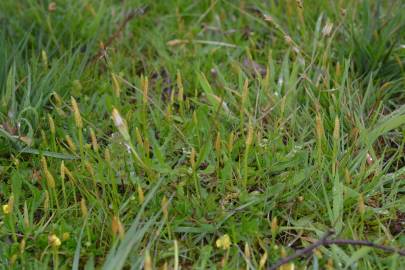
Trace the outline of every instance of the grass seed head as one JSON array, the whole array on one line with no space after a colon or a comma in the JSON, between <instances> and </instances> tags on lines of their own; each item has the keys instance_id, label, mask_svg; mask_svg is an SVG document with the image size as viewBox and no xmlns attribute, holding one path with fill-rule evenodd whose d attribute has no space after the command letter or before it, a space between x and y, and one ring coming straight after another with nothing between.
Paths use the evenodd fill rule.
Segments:
<instances>
[{"instance_id":1,"label":"grass seed head","mask_svg":"<svg viewBox=\"0 0 405 270\"><path fill-rule=\"evenodd\" d=\"M66 134L68 135L65 135L65 139L67 143L70 150L70 151L75 152L76 152L77 148L75 144L70 136L71 135Z\"/></svg>"},{"instance_id":2,"label":"grass seed head","mask_svg":"<svg viewBox=\"0 0 405 270\"><path fill-rule=\"evenodd\" d=\"M13 254L10 258L10 266L14 266L14 265L18 258L18 255L17 254ZM14 269L12 267L9 269Z\"/></svg>"},{"instance_id":3,"label":"grass seed head","mask_svg":"<svg viewBox=\"0 0 405 270\"><path fill-rule=\"evenodd\" d=\"M177 74L177 81L178 91L179 89L178 94L178 102L182 103L181 102L183 101L184 89L182 81L182 79L180 71L178 69Z\"/></svg>"},{"instance_id":4,"label":"grass seed head","mask_svg":"<svg viewBox=\"0 0 405 270\"><path fill-rule=\"evenodd\" d=\"M336 116L335 120L335 124L333 134L333 138L336 144L337 143L338 143L340 136L340 121L338 116Z\"/></svg>"},{"instance_id":5,"label":"grass seed head","mask_svg":"<svg viewBox=\"0 0 405 270\"><path fill-rule=\"evenodd\" d=\"M141 146L143 146L143 140L140 132L138 128L138 127L135 128L135 132L137 143Z\"/></svg>"},{"instance_id":6,"label":"grass seed head","mask_svg":"<svg viewBox=\"0 0 405 270\"><path fill-rule=\"evenodd\" d=\"M92 147L95 152L98 152L99 148L99 147L95 133L93 129L91 128L89 128L90 132L91 141Z\"/></svg>"},{"instance_id":7,"label":"grass seed head","mask_svg":"<svg viewBox=\"0 0 405 270\"><path fill-rule=\"evenodd\" d=\"M372 157L368 152L366 155L366 159L367 163L369 166L373 165L374 161Z\"/></svg>"},{"instance_id":8,"label":"grass seed head","mask_svg":"<svg viewBox=\"0 0 405 270\"><path fill-rule=\"evenodd\" d=\"M144 202L144 193L142 188L139 184L137 187L138 199L141 204Z\"/></svg>"},{"instance_id":9,"label":"grass seed head","mask_svg":"<svg viewBox=\"0 0 405 270\"><path fill-rule=\"evenodd\" d=\"M143 94L143 104L148 104L148 92L149 84L148 77L143 77L142 75L141 82L141 87Z\"/></svg>"},{"instance_id":10,"label":"grass seed head","mask_svg":"<svg viewBox=\"0 0 405 270\"><path fill-rule=\"evenodd\" d=\"M43 155L43 157L41 157L41 165L44 170L48 168L46 159Z\"/></svg>"},{"instance_id":11,"label":"grass seed head","mask_svg":"<svg viewBox=\"0 0 405 270\"><path fill-rule=\"evenodd\" d=\"M358 210L360 215L363 216L365 212L365 205L364 198L363 194L360 194L358 198Z\"/></svg>"},{"instance_id":12,"label":"grass seed head","mask_svg":"<svg viewBox=\"0 0 405 270\"><path fill-rule=\"evenodd\" d=\"M217 132L217 134L215 142L215 151L219 154L221 150L221 137L220 132Z\"/></svg>"},{"instance_id":13,"label":"grass seed head","mask_svg":"<svg viewBox=\"0 0 405 270\"><path fill-rule=\"evenodd\" d=\"M111 156L110 152L108 148L106 148L104 152L104 158L106 162L110 163L111 161Z\"/></svg>"},{"instance_id":14,"label":"grass seed head","mask_svg":"<svg viewBox=\"0 0 405 270\"><path fill-rule=\"evenodd\" d=\"M47 182L47 184L50 189L54 189L56 185L55 182L54 178L50 171L46 168L44 170L45 177Z\"/></svg>"},{"instance_id":15,"label":"grass seed head","mask_svg":"<svg viewBox=\"0 0 405 270\"><path fill-rule=\"evenodd\" d=\"M52 95L54 99L56 107L61 107L63 103L62 100L62 99L58 93L54 91L53 93L52 91Z\"/></svg>"},{"instance_id":16,"label":"grass seed head","mask_svg":"<svg viewBox=\"0 0 405 270\"><path fill-rule=\"evenodd\" d=\"M233 148L234 144L234 134L232 131L229 135L227 147L229 152L231 152Z\"/></svg>"},{"instance_id":17,"label":"grass seed head","mask_svg":"<svg viewBox=\"0 0 405 270\"><path fill-rule=\"evenodd\" d=\"M45 68L48 68L48 58L47 54L45 50L42 50L41 53L42 61Z\"/></svg>"},{"instance_id":18,"label":"grass seed head","mask_svg":"<svg viewBox=\"0 0 405 270\"><path fill-rule=\"evenodd\" d=\"M89 161L85 161L85 167L88 173L93 177L95 176L95 174L94 169L92 165Z\"/></svg>"},{"instance_id":19,"label":"grass seed head","mask_svg":"<svg viewBox=\"0 0 405 270\"><path fill-rule=\"evenodd\" d=\"M322 140L322 139L324 136L324 129L322 120L320 115L318 113L316 116L316 133L318 140L318 141Z\"/></svg>"},{"instance_id":20,"label":"grass seed head","mask_svg":"<svg viewBox=\"0 0 405 270\"><path fill-rule=\"evenodd\" d=\"M77 128L82 129L83 127L83 123L80 112L78 105L74 97L72 95L71 98L71 102L72 108L74 115L75 123Z\"/></svg>"},{"instance_id":21,"label":"grass seed head","mask_svg":"<svg viewBox=\"0 0 405 270\"><path fill-rule=\"evenodd\" d=\"M193 170L195 170L196 166L196 152L194 148L191 149L190 159L190 163Z\"/></svg>"},{"instance_id":22,"label":"grass seed head","mask_svg":"<svg viewBox=\"0 0 405 270\"><path fill-rule=\"evenodd\" d=\"M193 123L196 125L198 125L198 120L197 116L196 111L193 111L192 117L193 119Z\"/></svg>"},{"instance_id":23,"label":"grass seed head","mask_svg":"<svg viewBox=\"0 0 405 270\"><path fill-rule=\"evenodd\" d=\"M161 203L161 206L162 210L165 220L169 219L168 218L168 200L166 196L163 196Z\"/></svg>"},{"instance_id":24,"label":"grass seed head","mask_svg":"<svg viewBox=\"0 0 405 270\"><path fill-rule=\"evenodd\" d=\"M272 16L265 14L264 13L263 17L265 21L272 23L274 22L274 20Z\"/></svg>"},{"instance_id":25,"label":"grass seed head","mask_svg":"<svg viewBox=\"0 0 405 270\"><path fill-rule=\"evenodd\" d=\"M49 113L48 115L48 121L51 134L55 134L56 132L54 121L51 115Z\"/></svg>"},{"instance_id":26,"label":"grass seed head","mask_svg":"<svg viewBox=\"0 0 405 270\"><path fill-rule=\"evenodd\" d=\"M149 157L150 151L150 144L148 138L145 138L144 141L144 149L147 157L148 155Z\"/></svg>"},{"instance_id":27,"label":"grass seed head","mask_svg":"<svg viewBox=\"0 0 405 270\"><path fill-rule=\"evenodd\" d=\"M50 2L48 5L48 10L49 12L53 12L56 11L57 6L55 2Z\"/></svg>"},{"instance_id":28,"label":"grass seed head","mask_svg":"<svg viewBox=\"0 0 405 270\"><path fill-rule=\"evenodd\" d=\"M24 204L23 213L23 222L25 227L28 228L30 227L29 213L28 210L27 202L25 200Z\"/></svg>"},{"instance_id":29,"label":"grass seed head","mask_svg":"<svg viewBox=\"0 0 405 270\"><path fill-rule=\"evenodd\" d=\"M149 250L146 250L145 254L144 265L144 270L151 270L153 269L153 265L151 256L150 255Z\"/></svg>"},{"instance_id":30,"label":"grass seed head","mask_svg":"<svg viewBox=\"0 0 405 270\"><path fill-rule=\"evenodd\" d=\"M336 268L334 268L333 259L331 258L330 257L327 261L326 265L326 269L328 270L332 270Z\"/></svg>"},{"instance_id":31,"label":"grass seed head","mask_svg":"<svg viewBox=\"0 0 405 270\"><path fill-rule=\"evenodd\" d=\"M111 74L112 78L113 90L115 96L118 98L120 97L121 89L120 84L118 80L117 75L114 73Z\"/></svg>"},{"instance_id":32,"label":"grass seed head","mask_svg":"<svg viewBox=\"0 0 405 270\"><path fill-rule=\"evenodd\" d=\"M346 184L350 184L352 182L352 178L348 169L346 167L344 174L344 176Z\"/></svg>"},{"instance_id":33,"label":"grass seed head","mask_svg":"<svg viewBox=\"0 0 405 270\"><path fill-rule=\"evenodd\" d=\"M253 126L250 121L249 123L248 132L246 140L246 145L247 147L251 146L251 145L253 141L254 131Z\"/></svg>"},{"instance_id":34,"label":"grass seed head","mask_svg":"<svg viewBox=\"0 0 405 270\"><path fill-rule=\"evenodd\" d=\"M80 202L80 207L82 215L83 218L87 218L88 214L88 209L86 203L86 201L83 197Z\"/></svg>"},{"instance_id":35,"label":"grass seed head","mask_svg":"<svg viewBox=\"0 0 405 270\"><path fill-rule=\"evenodd\" d=\"M70 237L70 236L69 232L64 232L62 235L62 241L65 241L69 239Z\"/></svg>"},{"instance_id":36,"label":"grass seed head","mask_svg":"<svg viewBox=\"0 0 405 270\"><path fill-rule=\"evenodd\" d=\"M329 21L327 21L327 22L323 28L322 31L322 35L325 36L325 37L330 35L332 31L333 27L333 23Z\"/></svg>"},{"instance_id":37,"label":"grass seed head","mask_svg":"<svg viewBox=\"0 0 405 270\"><path fill-rule=\"evenodd\" d=\"M245 258L249 261L251 256L251 253L249 245L247 242L245 242L244 251Z\"/></svg>"},{"instance_id":38,"label":"grass seed head","mask_svg":"<svg viewBox=\"0 0 405 270\"><path fill-rule=\"evenodd\" d=\"M243 107L246 102L248 99L249 90L248 85L249 87L249 82L247 78L244 82L242 94L242 103L241 110L245 109Z\"/></svg>"},{"instance_id":39,"label":"grass seed head","mask_svg":"<svg viewBox=\"0 0 405 270\"><path fill-rule=\"evenodd\" d=\"M120 133L123 137L125 141L130 141L130 137L127 126L124 119L122 118L120 114L116 108L113 108L112 115L113 120L115 125Z\"/></svg>"},{"instance_id":40,"label":"grass seed head","mask_svg":"<svg viewBox=\"0 0 405 270\"><path fill-rule=\"evenodd\" d=\"M123 239L125 232L124 228L118 216L113 216L112 221L111 227L113 235L117 235L121 238L119 239Z\"/></svg>"},{"instance_id":41,"label":"grass seed head","mask_svg":"<svg viewBox=\"0 0 405 270\"><path fill-rule=\"evenodd\" d=\"M278 220L276 216L272 218L271 223L271 231L272 235L276 235L278 231Z\"/></svg>"},{"instance_id":42,"label":"grass seed head","mask_svg":"<svg viewBox=\"0 0 405 270\"><path fill-rule=\"evenodd\" d=\"M23 254L25 250L26 244L26 240L23 238L20 242L19 246L20 254Z\"/></svg>"},{"instance_id":43,"label":"grass seed head","mask_svg":"<svg viewBox=\"0 0 405 270\"><path fill-rule=\"evenodd\" d=\"M61 170L62 170L64 171L60 173L63 173L63 178L66 174L67 176L68 177L70 181L75 181L75 179L71 171L64 165L62 166L61 164Z\"/></svg>"},{"instance_id":44,"label":"grass seed head","mask_svg":"<svg viewBox=\"0 0 405 270\"><path fill-rule=\"evenodd\" d=\"M267 260L268 256L266 250L261 257L259 263L259 269L263 269L265 267Z\"/></svg>"},{"instance_id":45,"label":"grass seed head","mask_svg":"<svg viewBox=\"0 0 405 270\"><path fill-rule=\"evenodd\" d=\"M286 264L285 264L281 266L280 266L279 270L294 270L295 268L295 264L293 263L288 263Z\"/></svg>"},{"instance_id":46,"label":"grass seed head","mask_svg":"<svg viewBox=\"0 0 405 270\"><path fill-rule=\"evenodd\" d=\"M338 78L340 78L341 74L341 69L340 62L338 62L336 63L335 74L337 75L334 75Z\"/></svg>"},{"instance_id":47,"label":"grass seed head","mask_svg":"<svg viewBox=\"0 0 405 270\"><path fill-rule=\"evenodd\" d=\"M285 42L289 45L291 45L289 46L293 45L293 41L291 37L292 36L286 35L284 37Z\"/></svg>"},{"instance_id":48,"label":"grass seed head","mask_svg":"<svg viewBox=\"0 0 405 270\"><path fill-rule=\"evenodd\" d=\"M48 212L49 208L49 194L47 190L45 190L45 197L43 205L44 211L46 213Z\"/></svg>"},{"instance_id":49,"label":"grass seed head","mask_svg":"<svg viewBox=\"0 0 405 270\"><path fill-rule=\"evenodd\" d=\"M63 181L65 178L65 170L64 161L62 161L60 167L60 172L61 180Z\"/></svg>"}]
</instances>

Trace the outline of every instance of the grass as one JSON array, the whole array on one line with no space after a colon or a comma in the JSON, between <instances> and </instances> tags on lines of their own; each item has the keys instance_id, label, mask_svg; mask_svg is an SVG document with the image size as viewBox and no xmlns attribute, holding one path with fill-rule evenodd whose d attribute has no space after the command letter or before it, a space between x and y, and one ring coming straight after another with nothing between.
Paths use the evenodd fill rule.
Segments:
<instances>
[{"instance_id":1,"label":"grass","mask_svg":"<svg viewBox=\"0 0 405 270\"><path fill-rule=\"evenodd\" d=\"M333 228L337 238L366 240L396 248L404 248L405 196L405 70L405 21L403 1L354 0L258 1L124 1L103 0L57 1L0 1L0 145L0 269L261 269L265 269L281 258L313 243ZM334 245L317 249L314 255L297 259L282 268L345 269L402 269L405 265L404 257L370 248Z\"/></svg>"}]
</instances>

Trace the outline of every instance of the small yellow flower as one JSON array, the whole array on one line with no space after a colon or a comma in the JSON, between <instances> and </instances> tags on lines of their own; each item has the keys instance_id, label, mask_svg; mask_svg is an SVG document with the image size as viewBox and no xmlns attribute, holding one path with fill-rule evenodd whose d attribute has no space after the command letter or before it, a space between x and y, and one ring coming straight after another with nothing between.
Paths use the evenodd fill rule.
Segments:
<instances>
[{"instance_id":1,"label":"small yellow flower","mask_svg":"<svg viewBox=\"0 0 405 270\"><path fill-rule=\"evenodd\" d=\"M9 198L8 203L2 206L3 213L6 215L11 214L13 210L14 202L14 197L12 194Z\"/></svg>"},{"instance_id":2,"label":"small yellow flower","mask_svg":"<svg viewBox=\"0 0 405 270\"><path fill-rule=\"evenodd\" d=\"M230 238L228 234L226 234L222 236L216 240L216 246L219 248L221 248L225 250L229 249L232 243L231 242Z\"/></svg>"},{"instance_id":3,"label":"small yellow flower","mask_svg":"<svg viewBox=\"0 0 405 270\"><path fill-rule=\"evenodd\" d=\"M61 240L54 234L50 235L48 237L48 242L51 246L55 247L59 247L61 244Z\"/></svg>"},{"instance_id":4,"label":"small yellow flower","mask_svg":"<svg viewBox=\"0 0 405 270\"><path fill-rule=\"evenodd\" d=\"M3 213L7 215L8 214L10 213L10 208L8 204L6 204L2 206Z\"/></svg>"}]
</instances>

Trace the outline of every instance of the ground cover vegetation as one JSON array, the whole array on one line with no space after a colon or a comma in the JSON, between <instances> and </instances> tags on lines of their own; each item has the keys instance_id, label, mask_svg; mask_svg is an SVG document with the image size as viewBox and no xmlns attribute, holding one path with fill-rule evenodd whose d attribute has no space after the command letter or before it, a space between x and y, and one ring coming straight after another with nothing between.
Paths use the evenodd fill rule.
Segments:
<instances>
[{"instance_id":1,"label":"ground cover vegetation","mask_svg":"<svg viewBox=\"0 0 405 270\"><path fill-rule=\"evenodd\" d=\"M90 0L64 1L2 0L0 7L0 269L268 269L284 258L280 269L398 269L404 268L405 177L405 87L404 83L405 39L405 3L401 1L344 0L194 1L136 1Z\"/></svg>"}]
</instances>

